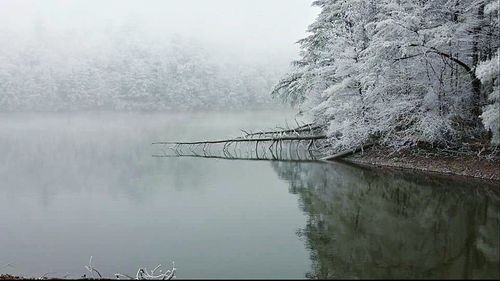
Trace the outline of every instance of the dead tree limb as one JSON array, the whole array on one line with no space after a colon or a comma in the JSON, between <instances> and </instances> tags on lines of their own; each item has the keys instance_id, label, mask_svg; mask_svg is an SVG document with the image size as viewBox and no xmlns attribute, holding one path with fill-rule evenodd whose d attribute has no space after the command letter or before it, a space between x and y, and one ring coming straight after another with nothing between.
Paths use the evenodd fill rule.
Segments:
<instances>
[{"instance_id":1,"label":"dead tree limb","mask_svg":"<svg viewBox=\"0 0 500 281\"><path fill-rule=\"evenodd\" d=\"M178 155L180 156L172 155L155 155L155 154L151 156L157 158L176 158L180 157L199 158L217 159L234 160L247 160L260 161L264 161L275 160L283 162L290 161L297 161L297 159L272 159L260 157L259 158L249 157L229 157L213 155L206 156L198 155ZM311 162L318 161L315 159L299 159L302 161L307 161Z\"/></svg>"},{"instance_id":2,"label":"dead tree limb","mask_svg":"<svg viewBox=\"0 0 500 281\"><path fill-rule=\"evenodd\" d=\"M187 142L156 142L151 144L156 145L165 145L169 144L174 145L187 145L210 144L233 143L240 142L253 142L257 141L262 142L267 142L271 141L274 142L279 141L314 140L326 139L328 137L325 135L314 135L312 136L300 136L294 137L296 136L273 137L262 138L248 139L236 138L232 139L216 140L203 141Z\"/></svg>"},{"instance_id":3,"label":"dead tree limb","mask_svg":"<svg viewBox=\"0 0 500 281\"><path fill-rule=\"evenodd\" d=\"M241 131L245 133L245 137L259 136L266 135L274 135L278 134L295 133L303 132L308 131L313 132L314 130L318 130L323 128L323 127L319 125L315 125L312 123L308 124L305 124L305 125L290 129L285 129L273 131L265 131L253 133L247 133L247 132L243 130Z\"/></svg>"}]
</instances>

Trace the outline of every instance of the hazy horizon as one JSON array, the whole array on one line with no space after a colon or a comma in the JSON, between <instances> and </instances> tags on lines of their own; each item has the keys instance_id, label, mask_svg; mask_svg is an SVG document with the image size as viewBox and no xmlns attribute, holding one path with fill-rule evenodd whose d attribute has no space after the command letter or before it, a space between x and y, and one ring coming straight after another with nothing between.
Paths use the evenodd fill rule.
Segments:
<instances>
[{"instance_id":1,"label":"hazy horizon","mask_svg":"<svg viewBox=\"0 0 500 281\"><path fill-rule=\"evenodd\" d=\"M312 0L241 0L237 1L225 0L191 0L187 1L177 0L164 1L154 0L147 1L127 0L88 1L78 0L50 0L46 1L26 0L0 0L0 31L5 34L12 33L26 40L41 30L48 34L54 34L68 32L83 32L90 38L104 32L125 26L132 26L151 36L156 35L160 37L178 35L193 40L243 56L259 54L293 59L298 53L298 47L295 42L306 35L306 28L314 19L318 11L311 4Z\"/></svg>"}]
</instances>

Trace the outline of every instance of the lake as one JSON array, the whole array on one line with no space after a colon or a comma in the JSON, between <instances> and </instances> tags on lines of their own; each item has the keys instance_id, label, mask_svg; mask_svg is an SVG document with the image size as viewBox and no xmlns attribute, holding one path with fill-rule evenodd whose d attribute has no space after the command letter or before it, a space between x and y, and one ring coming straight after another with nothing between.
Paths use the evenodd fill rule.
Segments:
<instances>
[{"instance_id":1,"label":"lake","mask_svg":"<svg viewBox=\"0 0 500 281\"><path fill-rule=\"evenodd\" d=\"M32 113L0 114L0 272L25 276L78 277L88 273L84 267L93 255L93 264L103 275L112 277L116 272L133 275L141 265L151 269L160 263L168 267L175 261L178 278L495 278L500 278L499 249L500 204L498 187L493 183L410 172L363 168L343 163L256 161L192 158L152 158L159 148L150 144L156 141L213 139L240 135L240 129L257 130L295 122L293 112L256 111L252 112L147 113Z\"/></svg>"}]
</instances>

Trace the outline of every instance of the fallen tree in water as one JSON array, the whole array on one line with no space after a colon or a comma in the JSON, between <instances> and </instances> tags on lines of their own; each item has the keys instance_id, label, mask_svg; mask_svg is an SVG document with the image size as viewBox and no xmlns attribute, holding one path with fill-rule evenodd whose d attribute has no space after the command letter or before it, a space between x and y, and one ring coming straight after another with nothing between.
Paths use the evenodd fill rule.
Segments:
<instances>
[{"instance_id":1,"label":"fallen tree in water","mask_svg":"<svg viewBox=\"0 0 500 281\"><path fill-rule=\"evenodd\" d=\"M185 156L209 158L218 158L246 160L312 160L319 159L328 145L326 141L327 137L323 132L323 126L311 124L306 124L293 128L284 128L277 130L269 131L249 132L241 130L244 134L242 137L216 140L210 140L183 142L175 142L171 141L161 142L154 142L153 145L163 145L162 154L157 154L152 156L159 157L178 157ZM171 153L167 153L166 146Z\"/></svg>"},{"instance_id":2,"label":"fallen tree in water","mask_svg":"<svg viewBox=\"0 0 500 281\"><path fill-rule=\"evenodd\" d=\"M241 131L245 134L240 137L216 140L191 141L179 142L155 142L154 145L160 145L162 153L152 156L157 157L187 157L236 160L268 160L291 161L323 161L340 160L367 165L397 167L484 178L489 179L498 179L498 168L494 168L498 161L498 152L496 148L489 149L483 144L474 146L463 144L459 147L441 147L429 145L424 142L404 149L396 149L385 146L376 137L372 136L367 144L337 149L332 144L335 138L324 134L325 126L310 123L291 128L253 132ZM467 163L476 163L468 166ZM422 153L426 155L423 160Z\"/></svg>"},{"instance_id":3,"label":"fallen tree in water","mask_svg":"<svg viewBox=\"0 0 500 281\"><path fill-rule=\"evenodd\" d=\"M328 137L324 132L324 126L310 123L293 128L282 128L278 130L267 131L249 132L241 130L245 134L241 137L226 139L183 142L168 141L162 142L154 142L153 145L158 145L169 146L168 149L173 153L168 153L163 147L162 154L152 155L155 157L189 157L214 158L240 160L298 160L302 161L306 160L335 160L359 152L373 145L372 144L350 148L332 153L328 148L330 148Z\"/></svg>"}]
</instances>

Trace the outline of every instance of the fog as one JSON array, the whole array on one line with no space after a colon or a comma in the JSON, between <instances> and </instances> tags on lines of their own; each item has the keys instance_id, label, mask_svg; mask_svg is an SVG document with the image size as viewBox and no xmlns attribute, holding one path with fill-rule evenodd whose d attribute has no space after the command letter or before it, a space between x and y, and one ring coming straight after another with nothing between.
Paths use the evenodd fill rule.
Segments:
<instances>
[{"instance_id":1,"label":"fog","mask_svg":"<svg viewBox=\"0 0 500 281\"><path fill-rule=\"evenodd\" d=\"M269 98L272 88L289 67L289 63L298 55L297 40L305 35L306 28L316 12L308 0L244 1L217 0L211 1L192 0L150 1L67 1L1 0L0 5L0 111L50 111L101 110L162 110L235 109L246 107L259 108L277 103Z\"/></svg>"},{"instance_id":2,"label":"fog","mask_svg":"<svg viewBox=\"0 0 500 281\"><path fill-rule=\"evenodd\" d=\"M87 273L84 267L92 255L94 266L107 278L117 272L134 275L140 265L152 268L158 264L168 265L173 260L178 268L178 279L240 278L245 279L307 278L388 276L395 278L408 276L423 278L498 278L499 199L497 186L480 181L464 182L454 178L411 172L367 169L335 162L247 161L198 158L152 158L151 153L161 153L160 147L148 145L153 141L178 139L187 140L211 139L238 134L239 128L254 130L271 127L293 118L293 112L265 112L129 113L113 112L61 114L57 113L0 113L0 265L9 264L13 266L0 268L0 272L34 278L51 271L50 277L78 278Z\"/></svg>"},{"instance_id":3,"label":"fog","mask_svg":"<svg viewBox=\"0 0 500 281\"><path fill-rule=\"evenodd\" d=\"M97 268L104 278L115 278L115 272L140 277L139 268L153 268L161 262L165 271L175 261L177 279L218 279L445 278L499 278L499 192L494 183L395 169L375 169L333 161L313 161L331 155L345 155L370 146L410 147L414 139L417 155L453 155L475 155L482 144L478 138L463 148L452 146L449 119L470 131L469 121L444 112L469 94L454 95L432 85L448 86L440 80L425 80L433 65L446 67L441 74L449 77L450 89L471 81L461 79L455 66L449 67L445 59L418 65L403 57L399 68L390 60L401 51L391 53L394 42L376 39L378 50L358 49L357 38L366 38L364 16L373 10L352 13L343 24L333 23L331 15L340 19L336 4L346 11L358 9L370 1L324 1L328 14L310 6L313 0L0 0L0 211L0 280L5 274L36 278L93 278ZM381 15L395 10L395 1L381 1ZM446 149L425 140L445 136ZM272 97L301 101L295 108ZM484 160L495 155L483 146L479 152ZM385 30L391 24L385 19L373 25ZM406 27L405 44L417 37ZM411 24L422 16L408 13ZM322 27L306 33L309 24ZM397 164L397 153L386 159ZM301 50L296 42L307 36L303 43ZM428 100L424 88L434 95Z\"/></svg>"},{"instance_id":4,"label":"fog","mask_svg":"<svg viewBox=\"0 0 500 281\"><path fill-rule=\"evenodd\" d=\"M206 113L134 113L112 112L63 114L59 113L16 113L0 114L0 187L0 267L8 263L12 265L0 268L0 274L7 273L30 277L37 277L47 272L55 272L48 277L60 277L70 274L68 278L79 278L86 273L84 266L93 255L93 262L103 276L112 278L115 272L134 275L138 266L153 267L160 263L168 267L173 260L179 269L178 278L278 278L282 277L297 278L303 277L309 266L307 251L294 232L305 222L305 217L297 207L297 199L287 194L287 185L277 177L270 164L262 161L235 162L231 161L207 161L191 158L159 158L151 157L158 149L149 145L154 140L179 138L188 139L210 138L238 134L240 128L254 129L270 127L292 116L289 112L277 112L273 110L254 114L212 112Z\"/></svg>"},{"instance_id":5,"label":"fog","mask_svg":"<svg viewBox=\"0 0 500 281\"><path fill-rule=\"evenodd\" d=\"M103 1L89 0L49 0L45 1L31 0L0 0L0 21L1 29L18 33L28 34L38 28L44 28L48 32L73 31L85 31L88 37L117 26L136 25L151 35L179 34L185 37L196 39L239 54L259 53L277 55L287 57L296 55L298 49L295 42L304 36L307 25L311 23L317 11L311 6L311 0L210 0L170 0L166 1L154 0L143 1L135 0L107 0Z\"/></svg>"}]
</instances>

